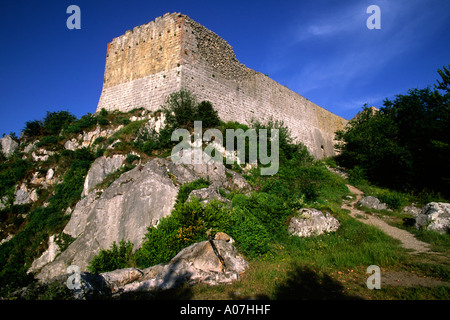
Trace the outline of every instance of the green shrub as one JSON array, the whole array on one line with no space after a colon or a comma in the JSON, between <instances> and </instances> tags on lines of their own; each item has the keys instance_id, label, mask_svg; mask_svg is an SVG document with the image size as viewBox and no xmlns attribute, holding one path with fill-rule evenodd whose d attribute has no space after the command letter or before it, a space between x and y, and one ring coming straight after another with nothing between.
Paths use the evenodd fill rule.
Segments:
<instances>
[{"instance_id":1,"label":"green shrub","mask_svg":"<svg viewBox=\"0 0 450 320\"><path fill-rule=\"evenodd\" d=\"M90 113L88 113L80 118L79 120L65 127L65 131L68 133L77 134L82 132L87 129L91 128L97 124L97 120L96 116L95 116Z\"/></svg>"},{"instance_id":2,"label":"green shrub","mask_svg":"<svg viewBox=\"0 0 450 320\"><path fill-rule=\"evenodd\" d=\"M134 161L138 160L141 158L137 155L133 154L128 154L126 158L126 162L131 165Z\"/></svg>"},{"instance_id":3,"label":"green shrub","mask_svg":"<svg viewBox=\"0 0 450 320\"><path fill-rule=\"evenodd\" d=\"M105 250L101 250L93 259L90 263L88 267L89 270L94 273L98 273L107 272L128 267L131 257L132 259L133 244L130 242L126 242L122 239L119 243L119 247L114 241L110 249Z\"/></svg>"},{"instance_id":4,"label":"green shrub","mask_svg":"<svg viewBox=\"0 0 450 320\"><path fill-rule=\"evenodd\" d=\"M43 135L44 131L44 128L43 121L39 120L36 120L32 121L27 121L23 130L23 132L26 136L31 137L37 137Z\"/></svg>"},{"instance_id":5,"label":"green shrub","mask_svg":"<svg viewBox=\"0 0 450 320\"><path fill-rule=\"evenodd\" d=\"M231 220L231 213L228 207L217 201L213 201L205 205L199 202L196 197L190 201L185 203L181 203L176 206L169 217L161 219L157 228L153 227L149 228L141 249L136 252L135 259L137 264L142 267L148 267L156 264L168 262L182 249L196 242L206 240L206 231L211 230L213 234L220 231L228 232L227 228L230 228Z\"/></svg>"},{"instance_id":6,"label":"green shrub","mask_svg":"<svg viewBox=\"0 0 450 320\"><path fill-rule=\"evenodd\" d=\"M213 128L220 124L220 120L218 116L218 113L213 107L212 103L208 101L201 101L196 107L194 118L195 121L202 121L202 127L205 128Z\"/></svg>"},{"instance_id":7,"label":"green shrub","mask_svg":"<svg viewBox=\"0 0 450 320\"><path fill-rule=\"evenodd\" d=\"M234 208L232 212L231 219L232 226L229 235L236 241L236 245L240 251L248 256L253 257L267 253L270 249L269 244L271 239L270 235L264 225L248 210L244 208Z\"/></svg>"},{"instance_id":8,"label":"green shrub","mask_svg":"<svg viewBox=\"0 0 450 320\"><path fill-rule=\"evenodd\" d=\"M102 108L99 114L100 116L105 117L108 115L108 111L104 108Z\"/></svg>"},{"instance_id":9,"label":"green shrub","mask_svg":"<svg viewBox=\"0 0 450 320\"><path fill-rule=\"evenodd\" d=\"M47 112L47 114L43 122L44 128L49 134L54 135L58 135L64 127L76 121L76 117L74 115L67 111L58 111L56 112Z\"/></svg>"},{"instance_id":10,"label":"green shrub","mask_svg":"<svg viewBox=\"0 0 450 320\"><path fill-rule=\"evenodd\" d=\"M110 121L109 123L109 120L102 116L98 116L97 119L97 123L101 126L105 126L109 125Z\"/></svg>"},{"instance_id":11,"label":"green shrub","mask_svg":"<svg viewBox=\"0 0 450 320\"><path fill-rule=\"evenodd\" d=\"M45 136L37 143L36 144L37 147L48 147L56 145L58 142L58 137L54 136Z\"/></svg>"}]
</instances>

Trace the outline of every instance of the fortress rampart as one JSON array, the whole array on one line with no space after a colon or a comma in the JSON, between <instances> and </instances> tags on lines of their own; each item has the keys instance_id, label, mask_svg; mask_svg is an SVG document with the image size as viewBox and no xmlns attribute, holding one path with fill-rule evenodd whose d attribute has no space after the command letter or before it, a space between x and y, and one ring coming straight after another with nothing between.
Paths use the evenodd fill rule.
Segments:
<instances>
[{"instance_id":1,"label":"fortress rampart","mask_svg":"<svg viewBox=\"0 0 450 320\"><path fill-rule=\"evenodd\" d=\"M170 93L183 89L192 91L199 100L210 100L222 119L243 122L254 118L263 122L271 118L283 121L291 129L293 136L306 145L311 153L317 158L334 155L334 133L345 126L346 120L320 107L262 74L246 67L237 60L231 46L216 34L184 15L174 13L165 15L151 22L128 31L108 44L103 88L97 109L128 111L140 107L155 111L163 104Z\"/></svg>"}]
</instances>

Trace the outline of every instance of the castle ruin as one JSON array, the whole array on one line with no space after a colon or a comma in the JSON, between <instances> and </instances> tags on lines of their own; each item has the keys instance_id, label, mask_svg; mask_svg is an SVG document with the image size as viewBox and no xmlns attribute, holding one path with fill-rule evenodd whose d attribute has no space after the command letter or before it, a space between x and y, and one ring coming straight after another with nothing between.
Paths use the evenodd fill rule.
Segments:
<instances>
[{"instance_id":1,"label":"castle ruin","mask_svg":"<svg viewBox=\"0 0 450 320\"><path fill-rule=\"evenodd\" d=\"M263 74L247 68L237 60L231 46L219 36L188 17L178 13L172 13L157 18L151 22L128 31L108 44L103 87L97 110L104 108L108 111L119 110L125 112L141 107L155 111L164 104L169 94L184 89L193 92L200 101L207 100L211 102L222 120L245 122L254 118L264 123L271 118L283 121L290 129L294 137L307 146L308 150L317 158L321 158L334 155L334 133L345 126L346 120L320 107Z\"/></svg>"}]
</instances>

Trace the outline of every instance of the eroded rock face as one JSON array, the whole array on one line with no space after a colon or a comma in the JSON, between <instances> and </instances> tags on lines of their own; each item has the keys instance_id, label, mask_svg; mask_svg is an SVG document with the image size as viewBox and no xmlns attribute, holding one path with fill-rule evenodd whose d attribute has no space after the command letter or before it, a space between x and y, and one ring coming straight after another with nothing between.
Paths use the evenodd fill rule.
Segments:
<instances>
[{"instance_id":1,"label":"eroded rock face","mask_svg":"<svg viewBox=\"0 0 450 320\"><path fill-rule=\"evenodd\" d=\"M327 212L325 215L320 211L316 209L308 208L304 208L299 211L299 214L291 219L290 224L288 230L291 235L302 237L309 237L323 234L325 232L333 232L337 230L340 225L339 221Z\"/></svg>"},{"instance_id":2,"label":"eroded rock face","mask_svg":"<svg viewBox=\"0 0 450 320\"><path fill-rule=\"evenodd\" d=\"M148 227L157 225L160 219L169 215L173 209L179 188L182 184L202 178L209 178L208 172L212 176L215 185L230 185L236 188L243 184L240 176L227 175L223 164L211 162L202 167L180 164L175 164L169 160L157 158L144 165L139 165L133 169L124 173L101 194L96 190L89 192L86 197L77 203L63 232L77 239L53 261L43 267L36 277L43 280L52 278L65 273L69 265L77 265L81 271L85 271L93 257L103 249L109 249L113 241L117 243L123 240L132 242L135 249L140 248Z\"/></svg>"},{"instance_id":3,"label":"eroded rock face","mask_svg":"<svg viewBox=\"0 0 450 320\"><path fill-rule=\"evenodd\" d=\"M0 139L1 151L6 157L7 157L11 156L18 147L20 145L9 135L6 136Z\"/></svg>"},{"instance_id":4,"label":"eroded rock face","mask_svg":"<svg viewBox=\"0 0 450 320\"><path fill-rule=\"evenodd\" d=\"M178 192L178 188L169 176L163 159L156 159L143 166L139 166L123 174L106 189L98 198L95 189L88 196L77 204L69 222L63 232L77 239L52 262L43 268L37 277L41 279L48 279L64 273L69 265L77 265L82 271L86 270L89 263L100 250L109 248L114 241L118 242L123 239L132 242L135 248L140 247L148 227L156 225L160 219L170 214Z\"/></svg>"},{"instance_id":5,"label":"eroded rock face","mask_svg":"<svg viewBox=\"0 0 450 320\"><path fill-rule=\"evenodd\" d=\"M69 287L75 299L91 299L106 298L121 299L134 298L150 294L156 290L172 289L182 284L194 285L200 283L211 285L226 284L238 279L243 272L247 269L249 264L244 257L240 255L231 243L231 238L225 234L220 234L213 242L216 249L222 259L222 263L214 251L210 242L206 241L196 243L180 251L169 263L156 265L145 269L131 268L125 268L99 274L93 274L89 272L80 271L77 286ZM64 285L73 284L72 274L65 273L50 279ZM23 288L19 295L26 295L27 288Z\"/></svg>"},{"instance_id":6,"label":"eroded rock face","mask_svg":"<svg viewBox=\"0 0 450 320\"><path fill-rule=\"evenodd\" d=\"M432 202L427 204L417 216L416 219L416 224L417 228L424 228L442 233L449 233L450 227L450 203L436 202Z\"/></svg>"},{"instance_id":7,"label":"eroded rock face","mask_svg":"<svg viewBox=\"0 0 450 320\"><path fill-rule=\"evenodd\" d=\"M94 188L98 184L102 182L106 177L117 170L122 166L125 159L125 155L114 155L111 157L107 157L103 156L96 159L92 165L86 177L82 194L82 196L87 196L90 190Z\"/></svg>"},{"instance_id":8,"label":"eroded rock face","mask_svg":"<svg viewBox=\"0 0 450 320\"><path fill-rule=\"evenodd\" d=\"M207 241L196 243L180 251L169 263L157 265L143 270L131 268L119 270L101 274L111 288L112 293L123 295L149 292L158 289L168 289L176 287L183 283L194 284L199 282L213 285L229 283L239 278L240 273L244 272L248 266L248 262L240 255L232 244L223 240L214 240L214 244L224 261L224 265L222 265L212 248L211 244Z\"/></svg>"}]
</instances>

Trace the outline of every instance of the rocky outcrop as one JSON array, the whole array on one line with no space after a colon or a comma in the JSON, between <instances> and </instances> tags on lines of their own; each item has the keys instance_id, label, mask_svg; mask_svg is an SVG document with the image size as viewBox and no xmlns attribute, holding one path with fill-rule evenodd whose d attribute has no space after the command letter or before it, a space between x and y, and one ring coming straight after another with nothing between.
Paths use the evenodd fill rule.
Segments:
<instances>
[{"instance_id":1,"label":"rocky outcrop","mask_svg":"<svg viewBox=\"0 0 450 320\"><path fill-rule=\"evenodd\" d=\"M340 226L339 221L335 218L328 212L324 215L321 211L311 208L305 208L300 210L298 215L291 218L288 230L291 235L302 237L309 237L313 236L320 235L326 232L333 232L337 230Z\"/></svg>"},{"instance_id":2,"label":"rocky outcrop","mask_svg":"<svg viewBox=\"0 0 450 320\"><path fill-rule=\"evenodd\" d=\"M59 247L55 241L55 235L51 235L49 239L48 244L48 248L38 259L34 260L28 272L29 273L35 272L41 268L45 265L54 260L56 256L60 253L60 251Z\"/></svg>"},{"instance_id":3,"label":"rocky outcrop","mask_svg":"<svg viewBox=\"0 0 450 320\"><path fill-rule=\"evenodd\" d=\"M37 192L35 189L31 190L24 184L22 184L16 191L14 197L15 197L14 204L15 205L22 205L30 203L38 200L38 197Z\"/></svg>"},{"instance_id":4,"label":"rocky outcrop","mask_svg":"<svg viewBox=\"0 0 450 320\"><path fill-rule=\"evenodd\" d=\"M450 203L436 202L432 202L427 204L417 216L416 219L416 226L418 229L423 228L430 230L436 231L440 233L450 233Z\"/></svg>"},{"instance_id":5,"label":"rocky outcrop","mask_svg":"<svg viewBox=\"0 0 450 320\"><path fill-rule=\"evenodd\" d=\"M377 198L372 196L367 196L358 201L357 204L358 206L365 207L370 209L383 210L387 210L388 208L386 204L379 202L381 201Z\"/></svg>"},{"instance_id":6,"label":"rocky outcrop","mask_svg":"<svg viewBox=\"0 0 450 320\"><path fill-rule=\"evenodd\" d=\"M18 147L19 145L10 135L6 135L6 136L0 139L1 151L2 152L4 156L8 157L11 156Z\"/></svg>"},{"instance_id":7,"label":"rocky outcrop","mask_svg":"<svg viewBox=\"0 0 450 320\"><path fill-rule=\"evenodd\" d=\"M243 256L239 254L231 242L230 237L223 233L214 239L212 244L208 241L196 243L180 251L170 262L153 266L145 269L131 268L120 269L99 274L93 274L89 272L80 271L77 278L74 274L66 273L60 275L46 282L58 282L64 286L69 285L74 299L97 299L102 298L123 299L141 297L152 294L156 291L175 288L182 284L187 285L202 283L210 285L226 284L238 279L243 272L248 268L248 263ZM17 295L25 297L27 293L27 288L23 288ZM212 248L213 244L217 252Z\"/></svg>"},{"instance_id":8,"label":"rocky outcrop","mask_svg":"<svg viewBox=\"0 0 450 320\"><path fill-rule=\"evenodd\" d=\"M129 241L134 244L134 249L141 247L143 239L148 227L157 225L160 219L169 215L173 209L180 185L202 178L208 178L217 185L236 187L242 185L241 177L226 175L226 169L223 164L210 162L201 166L177 164L165 159L157 158L144 165L139 165L129 171L124 173L105 190L101 195L95 190L91 192L77 204L73 211L70 219L63 232L77 239L52 262L43 267L37 277L39 279L49 279L65 273L68 265L76 265L83 271L87 270L88 265L92 259L100 250L109 248L114 241L117 243L121 240Z\"/></svg>"},{"instance_id":9,"label":"rocky outcrop","mask_svg":"<svg viewBox=\"0 0 450 320\"><path fill-rule=\"evenodd\" d=\"M125 155L114 155L111 157L107 157L103 156L96 159L89 170L85 180L84 187L82 192L82 196L87 196L90 190L94 188L98 184L102 182L108 175L116 171L122 166L125 159Z\"/></svg>"},{"instance_id":10,"label":"rocky outcrop","mask_svg":"<svg viewBox=\"0 0 450 320\"><path fill-rule=\"evenodd\" d=\"M193 284L202 283L213 285L230 283L238 279L240 274L243 273L248 266L248 262L239 254L234 246L228 242L221 240L214 240L214 244L223 260L223 265L214 252L211 244L207 241L196 243L180 251L169 263L157 265L143 270L129 269L125 271L119 270L108 273L100 274L109 285L113 294L117 294L125 296L132 294L141 294L157 290L174 288L182 284Z\"/></svg>"},{"instance_id":11,"label":"rocky outcrop","mask_svg":"<svg viewBox=\"0 0 450 320\"><path fill-rule=\"evenodd\" d=\"M189 195L187 201L191 201L193 197L196 197L200 202L205 203L205 204L210 202L213 200L217 200L230 206L231 206L231 201L225 198L220 194L218 189L218 185L214 184L213 184L208 187L209 188L204 188L196 190L193 190Z\"/></svg>"}]
</instances>

